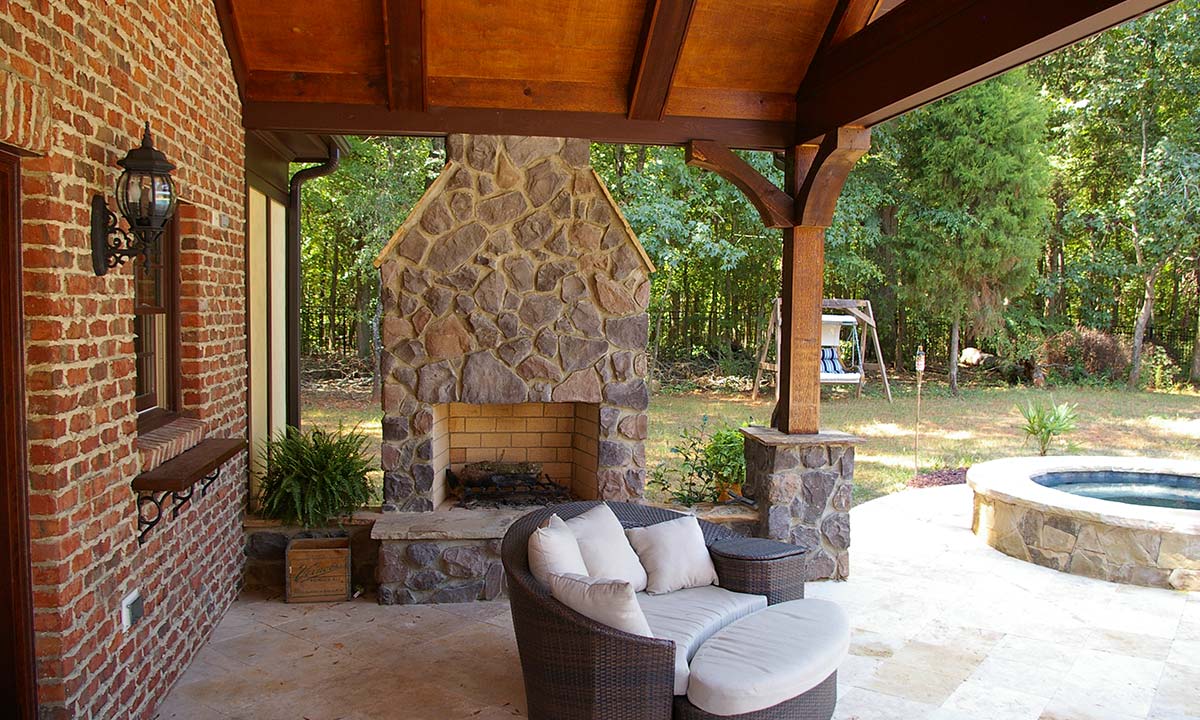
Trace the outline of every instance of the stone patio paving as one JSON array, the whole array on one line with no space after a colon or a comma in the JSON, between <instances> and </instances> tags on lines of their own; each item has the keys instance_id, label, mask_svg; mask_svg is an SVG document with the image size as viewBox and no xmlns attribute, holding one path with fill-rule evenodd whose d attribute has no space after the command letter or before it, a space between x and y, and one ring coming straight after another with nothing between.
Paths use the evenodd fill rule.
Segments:
<instances>
[{"instance_id":1,"label":"stone patio paving","mask_svg":"<svg viewBox=\"0 0 1200 720\"><path fill-rule=\"evenodd\" d=\"M965 485L903 492L854 508L851 580L809 585L809 596L836 600L849 612L854 630L852 653L840 671L838 719L852 720L1200 720L1200 595L1124 586L1067 575L1009 558L977 541L969 532L971 496ZM525 716L523 689L507 606L503 603L384 608L366 600L330 605L286 605L277 599L246 597L235 604L161 708L158 718L274 720L510 718Z\"/></svg>"}]
</instances>

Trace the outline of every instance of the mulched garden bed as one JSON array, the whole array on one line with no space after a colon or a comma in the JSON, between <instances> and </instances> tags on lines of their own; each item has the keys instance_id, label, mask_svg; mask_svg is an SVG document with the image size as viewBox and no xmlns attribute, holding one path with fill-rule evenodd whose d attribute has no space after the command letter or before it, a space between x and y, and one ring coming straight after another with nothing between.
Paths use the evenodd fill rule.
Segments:
<instances>
[{"instance_id":1,"label":"mulched garden bed","mask_svg":"<svg viewBox=\"0 0 1200 720\"><path fill-rule=\"evenodd\" d=\"M919 488L934 487L966 483L966 475L968 468L943 469L917 475L908 482L908 487Z\"/></svg>"}]
</instances>

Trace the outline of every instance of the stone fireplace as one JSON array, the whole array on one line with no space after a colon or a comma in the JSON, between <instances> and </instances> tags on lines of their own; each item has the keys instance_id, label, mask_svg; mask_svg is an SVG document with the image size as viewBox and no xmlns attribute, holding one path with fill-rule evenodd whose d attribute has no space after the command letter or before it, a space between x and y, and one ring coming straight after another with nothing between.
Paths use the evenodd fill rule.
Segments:
<instances>
[{"instance_id":1,"label":"stone fireplace","mask_svg":"<svg viewBox=\"0 0 1200 720\"><path fill-rule=\"evenodd\" d=\"M545 473L581 498L618 500L641 497L645 478L644 441L646 434L649 275L654 267L589 161L589 142L574 139L454 135L447 139L447 164L377 260L382 282L383 469L385 510L433 510L448 499L447 471L481 459L541 462Z\"/></svg>"}]
</instances>

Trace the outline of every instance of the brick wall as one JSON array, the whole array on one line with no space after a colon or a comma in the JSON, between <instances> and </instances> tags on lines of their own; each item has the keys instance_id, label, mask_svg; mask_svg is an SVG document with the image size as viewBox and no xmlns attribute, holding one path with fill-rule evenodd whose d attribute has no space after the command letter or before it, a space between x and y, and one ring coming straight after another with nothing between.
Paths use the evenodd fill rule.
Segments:
<instances>
[{"instance_id":1,"label":"brick wall","mask_svg":"<svg viewBox=\"0 0 1200 720\"><path fill-rule=\"evenodd\" d=\"M131 0L117 4L96 0L9 0L0 14L0 141L39 154L23 161L23 249L27 350L31 526L40 702L42 718L148 718L234 597L242 562L245 457L229 464L206 498L196 497L176 519L168 515L141 547L137 541L136 501L128 484L141 465L136 448L131 270L124 267L101 279L91 273L88 203L93 192L111 197L119 159L138 140L142 121L150 120L157 144L176 165L181 204L182 390L184 407L205 423L209 437L245 434L245 377L243 183L244 138L236 89L211 2L207 0ZM119 600L134 588L144 594L146 617L127 634L120 631Z\"/></svg>"}]
</instances>

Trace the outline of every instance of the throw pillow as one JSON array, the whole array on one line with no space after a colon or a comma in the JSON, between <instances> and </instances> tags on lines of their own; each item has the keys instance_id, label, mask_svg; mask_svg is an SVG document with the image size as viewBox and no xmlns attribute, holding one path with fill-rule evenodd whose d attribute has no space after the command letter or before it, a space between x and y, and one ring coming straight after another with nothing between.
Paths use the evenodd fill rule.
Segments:
<instances>
[{"instance_id":1,"label":"throw pillow","mask_svg":"<svg viewBox=\"0 0 1200 720\"><path fill-rule=\"evenodd\" d=\"M530 535L528 543L528 561L531 572L538 581L545 585L549 585L549 577L553 574L574 574L587 575L587 569L574 534L564 521L555 514Z\"/></svg>"},{"instance_id":2,"label":"throw pillow","mask_svg":"<svg viewBox=\"0 0 1200 720\"><path fill-rule=\"evenodd\" d=\"M550 575L549 583L552 596L573 610L595 621L625 632L648 637L652 636L646 617L636 599L632 586L627 582L622 580L588 577L576 574Z\"/></svg>"},{"instance_id":3,"label":"throw pillow","mask_svg":"<svg viewBox=\"0 0 1200 720\"><path fill-rule=\"evenodd\" d=\"M717 574L697 519L692 516L686 516L644 527L628 529L626 534L648 575L647 591L652 594L668 593L680 589L711 585L717 582Z\"/></svg>"},{"instance_id":4,"label":"throw pillow","mask_svg":"<svg viewBox=\"0 0 1200 720\"><path fill-rule=\"evenodd\" d=\"M589 576L622 580L630 584L635 593L645 589L647 581L646 572L629 542L619 520L607 504L602 503L587 512L565 522L574 534Z\"/></svg>"}]
</instances>

